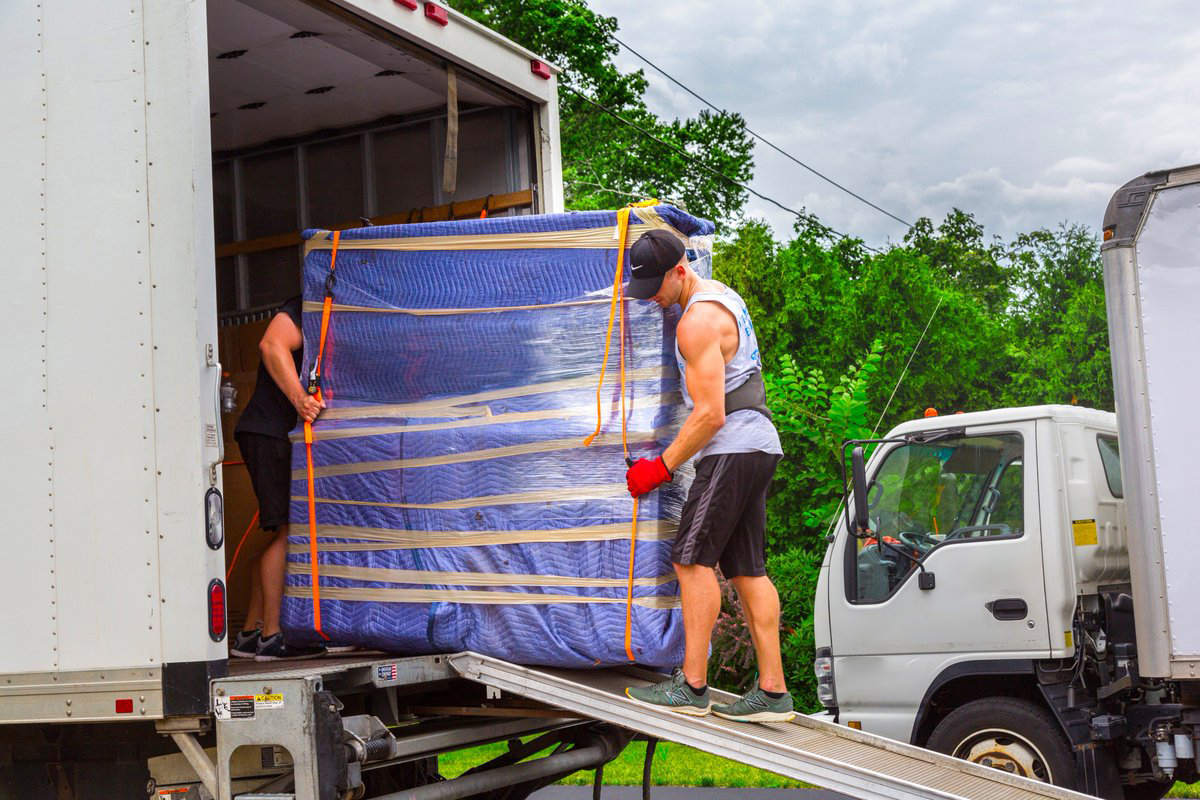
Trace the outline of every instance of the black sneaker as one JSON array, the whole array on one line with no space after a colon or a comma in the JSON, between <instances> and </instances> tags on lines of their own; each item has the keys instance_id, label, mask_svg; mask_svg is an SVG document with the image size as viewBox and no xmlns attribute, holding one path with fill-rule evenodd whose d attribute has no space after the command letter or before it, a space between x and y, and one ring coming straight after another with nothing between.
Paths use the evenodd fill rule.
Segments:
<instances>
[{"instance_id":1,"label":"black sneaker","mask_svg":"<svg viewBox=\"0 0 1200 800\"><path fill-rule=\"evenodd\" d=\"M260 638L254 658L259 661L293 660L325 656L327 652L325 647L320 645L294 645L287 643L280 631L272 636Z\"/></svg>"},{"instance_id":2,"label":"black sneaker","mask_svg":"<svg viewBox=\"0 0 1200 800\"><path fill-rule=\"evenodd\" d=\"M234 657L251 659L255 658L259 641L261 637L261 629L255 629L251 631L243 631L239 632L231 644L230 655Z\"/></svg>"}]
</instances>

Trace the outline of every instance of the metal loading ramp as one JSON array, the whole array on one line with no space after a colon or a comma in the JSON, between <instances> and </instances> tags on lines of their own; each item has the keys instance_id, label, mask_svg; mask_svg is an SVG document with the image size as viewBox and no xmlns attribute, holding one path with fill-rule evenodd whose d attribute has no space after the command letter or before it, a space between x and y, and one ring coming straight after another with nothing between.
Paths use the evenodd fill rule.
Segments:
<instances>
[{"instance_id":1,"label":"metal loading ramp","mask_svg":"<svg viewBox=\"0 0 1200 800\"><path fill-rule=\"evenodd\" d=\"M736 723L711 715L699 719L656 709L631 700L623 693L626 686L648 684L663 677L654 673L634 668L590 671L524 667L466 651L449 657L451 665L464 678L655 737L690 746L722 757L868 800L927 800L937 798L980 800L1033 800L1037 798L1085 800L1086 795L1004 773L905 744L800 715L793 722L770 724ZM730 702L732 695L714 690L714 701Z\"/></svg>"}]
</instances>

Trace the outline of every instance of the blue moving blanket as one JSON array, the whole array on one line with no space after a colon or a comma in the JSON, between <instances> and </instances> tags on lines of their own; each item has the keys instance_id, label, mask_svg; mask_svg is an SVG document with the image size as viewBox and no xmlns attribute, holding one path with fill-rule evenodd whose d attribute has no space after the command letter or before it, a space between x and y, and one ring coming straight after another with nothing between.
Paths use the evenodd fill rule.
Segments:
<instances>
[{"instance_id":1,"label":"blue moving blanket","mask_svg":"<svg viewBox=\"0 0 1200 800\"><path fill-rule=\"evenodd\" d=\"M623 341L616 321L601 394L601 433L588 448L582 443L598 424L596 396L609 322L617 251L616 212L580 212L357 229L341 234L321 382L328 407L312 427L320 629L333 640L408 655L473 650L519 663L579 667L628 664L624 640L629 609L633 658L644 665L667 666L682 662L683 630L669 552L691 476L690 467L639 502L635 540L631 540L633 503L624 484L622 398L629 455L655 457L673 438L685 417L673 349L677 313L628 299ZM315 642L305 443L301 429L294 434L291 524L283 623L290 640ZM652 226L680 234L699 273L709 275L712 225L666 205L632 210L627 245ZM304 275L306 373L316 357L332 241L327 230L307 233ZM625 392L620 389L622 340L625 360Z\"/></svg>"}]
</instances>

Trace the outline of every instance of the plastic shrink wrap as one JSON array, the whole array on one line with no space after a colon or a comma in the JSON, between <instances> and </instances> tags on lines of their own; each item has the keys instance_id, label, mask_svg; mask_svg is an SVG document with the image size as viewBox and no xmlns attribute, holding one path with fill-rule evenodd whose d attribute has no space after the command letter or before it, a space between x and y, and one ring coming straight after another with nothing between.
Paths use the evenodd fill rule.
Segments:
<instances>
[{"instance_id":1,"label":"plastic shrink wrap","mask_svg":"<svg viewBox=\"0 0 1200 800\"><path fill-rule=\"evenodd\" d=\"M652 303L625 300L624 326L616 313L600 396L601 432L588 448L582 443L597 427L597 392L611 311L618 238L616 212L578 212L358 229L340 234L333 281L328 281L333 243L328 231L308 231L304 269L305 371L316 361L327 280L334 291L320 381L327 407L311 428L315 537L310 541L307 452L302 429L294 433L291 523L283 621L289 639L316 642L313 581L317 582L321 632L331 640L405 655L472 650L521 663L580 667L638 662L663 667L681 662L684 637L669 552L692 473L684 468L672 482L642 498L633 536L633 503L625 487L621 416L630 457L657 456L685 419L673 349L677 309L665 313ZM686 241L694 268L709 275L712 225L666 205L630 211L627 245L652 226L672 230Z\"/></svg>"}]
</instances>

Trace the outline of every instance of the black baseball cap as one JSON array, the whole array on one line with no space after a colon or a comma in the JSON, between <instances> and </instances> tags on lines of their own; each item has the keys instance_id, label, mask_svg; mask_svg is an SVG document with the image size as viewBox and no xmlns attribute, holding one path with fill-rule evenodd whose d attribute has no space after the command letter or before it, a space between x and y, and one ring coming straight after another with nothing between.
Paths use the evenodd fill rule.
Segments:
<instances>
[{"instance_id":1,"label":"black baseball cap","mask_svg":"<svg viewBox=\"0 0 1200 800\"><path fill-rule=\"evenodd\" d=\"M630 277L626 290L626 296L642 300L651 299L658 291L662 284L664 275L684 257L685 251L684 245L677 236L663 229L655 229L645 232L629 249Z\"/></svg>"}]
</instances>

